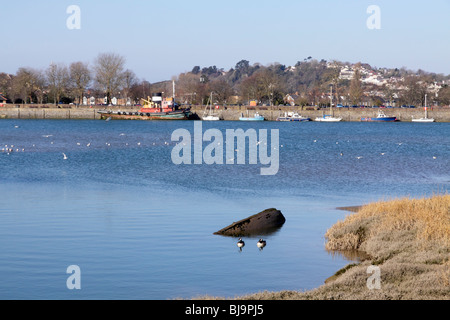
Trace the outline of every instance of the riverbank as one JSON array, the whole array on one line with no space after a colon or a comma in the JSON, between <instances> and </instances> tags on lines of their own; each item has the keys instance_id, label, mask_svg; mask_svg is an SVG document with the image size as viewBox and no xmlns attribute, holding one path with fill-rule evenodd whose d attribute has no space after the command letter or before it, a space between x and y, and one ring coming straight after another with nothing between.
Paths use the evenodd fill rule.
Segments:
<instances>
[{"instance_id":1,"label":"riverbank","mask_svg":"<svg viewBox=\"0 0 450 320\"><path fill-rule=\"evenodd\" d=\"M362 261L348 265L326 280L325 284L316 289L306 292L296 291L262 292L233 298L239 300L307 300L312 299L328 300L332 299L379 300L403 299L414 300L438 300L450 298L450 195L438 195L430 198L418 199L399 199L368 204L331 227L326 233L326 249L331 252L339 253L344 255L358 253L363 254ZM218 299L213 297L202 297L199 299Z\"/></svg>"},{"instance_id":2,"label":"riverbank","mask_svg":"<svg viewBox=\"0 0 450 320\"><path fill-rule=\"evenodd\" d=\"M97 112L101 110L122 111L133 112L138 111L140 107L126 106L103 106L49 105L30 105L4 104L0 109L0 119L8 118L11 119L90 119L101 120L101 115ZM269 121L275 121L278 117L286 112L296 112L306 117L313 119L330 113L329 109L321 109L313 107L262 106L258 107L242 106L230 106L224 107L222 106L214 111L224 120L236 121L242 114L251 116L256 112L263 116ZM336 117L340 117L345 121L359 121L363 117L376 117L379 108L333 108L333 112ZM387 116L395 116L399 121L410 122L412 118L422 118L424 114L423 108L384 108L383 110ZM428 110L428 117L433 118L438 122L450 122L450 107L435 107ZM199 119L203 114L205 106L190 106L193 113L193 119Z\"/></svg>"}]
</instances>

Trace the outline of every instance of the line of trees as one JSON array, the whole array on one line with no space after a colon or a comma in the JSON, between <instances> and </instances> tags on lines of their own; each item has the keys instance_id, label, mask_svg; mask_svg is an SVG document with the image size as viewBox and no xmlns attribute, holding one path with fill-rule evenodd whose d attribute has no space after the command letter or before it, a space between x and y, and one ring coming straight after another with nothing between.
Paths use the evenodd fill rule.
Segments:
<instances>
[{"instance_id":1,"label":"line of trees","mask_svg":"<svg viewBox=\"0 0 450 320\"><path fill-rule=\"evenodd\" d=\"M22 67L18 69L15 75L9 75L4 73L0 74L0 92L2 92L12 101L16 103L67 103L72 102L81 104L84 95L106 96L108 105L111 101L112 96L119 94L126 99L129 97L133 98L133 88L140 84L134 72L125 68L125 58L114 53L102 53L97 56L91 68L88 63L82 62L73 62L68 66L62 63L51 63L47 69L43 70L27 67ZM139 96L146 91L139 90ZM134 96L138 96L137 90Z\"/></svg>"},{"instance_id":2,"label":"line of trees","mask_svg":"<svg viewBox=\"0 0 450 320\"><path fill-rule=\"evenodd\" d=\"M340 73L343 66L353 64L336 61L329 63L323 59L319 61L308 57L289 67L279 63L275 63L265 66L257 63L253 64L246 60L239 61L234 67L227 71L216 66L204 67L196 66L189 72L182 73L172 79L176 81L176 95L179 102L189 104L205 104L212 91L214 102L222 104L246 104L255 99L259 104L274 105L285 104L287 94L294 98L297 105L329 105L330 84L333 86L334 103L355 104L381 104L394 101L398 104L419 105L424 103L424 96L428 93L430 103L450 104L450 88L445 85L437 92L430 93L430 85L450 80L450 76L426 72L421 70L415 72L405 69L379 69L360 63L353 65L354 72L352 80L342 79ZM102 53L97 56L92 65L82 62L74 62L69 65L52 63L47 69L19 68L15 75L0 74L0 91L15 103L47 103L72 102L81 104L84 96L106 97L108 105L114 96L136 102L141 98L151 97L151 92L172 92L171 81L152 83L138 79L133 71L125 68L125 57L112 53ZM382 73L384 78L394 79L396 84L389 83L382 86L362 82L361 68L376 73Z\"/></svg>"}]
</instances>

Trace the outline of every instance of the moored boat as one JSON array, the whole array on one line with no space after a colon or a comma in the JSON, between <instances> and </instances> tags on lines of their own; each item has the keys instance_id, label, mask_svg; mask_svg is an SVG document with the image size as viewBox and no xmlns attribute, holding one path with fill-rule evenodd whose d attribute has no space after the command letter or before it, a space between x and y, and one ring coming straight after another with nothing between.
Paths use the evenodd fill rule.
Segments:
<instances>
[{"instance_id":1,"label":"moored boat","mask_svg":"<svg viewBox=\"0 0 450 320\"><path fill-rule=\"evenodd\" d=\"M151 99L141 99L143 103L142 107L137 111L108 111L106 110L98 111L102 119L110 119L133 120L187 120L191 114L190 108L181 108L175 101L175 97L163 99L162 97L162 93L154 93Z\"/></svg>"},{"instance_id":2,"label":"moored boat","mask_svg":"<svg viewBox=\"0 0 450 320\"><path fill-rule=\"evenodd\" d=\"M190 109L181 108L174 102L173 98L162 100L161 94L154 94L151 101L149 97L148 99L142 99L144 102L143 106L137 111L108 111L104 110L97 113L101 114L102 119L112 118L110 119L133 120L187 120L191 113Z\"/></svg>"},{"instance_id":3,"label":"moored boat","mask_svg":"<svg viewBox=\"0 0 450 320\"><path fill-rule=\"evenodd\" d=\"M338 122L342 121L342 118L340 117L335 117L331 115L324 115L321 117L316 117L314 121L323 122Z\"/></svg>"},{"instance_id":4,"label":"moored boat","mask_svg":"<svg viewBox=\"0 0 450 320\"><path fill-rule=\"evenodd\" d=\"M284 116L280 116L275 120L280 121L296 121L300 122L307 121L311 121L311 119L300 115L297 113L289 112L287 113L285 112Z\"/></svg>"},{"instance_id":5,"label":"moored boat","mask_svg":"<svg viewBox=\"0 0 450 320\"><path fill-rule=\"evenodd\" d=\"M425 114L423 118L412 118L412 122L433 122L435 121L434 118L428 118L427 98L427 94L425 94L425 103L424 108Z\"/></svg>"},{"instance_id":6,"label":"moored boat","mask_svg":"<svg viewBox=\"0 0 450 320\"><path fill-rule=\"evenodd\" d=\"M363 117L362 116L361 121L366 122L393 122L397 121L397 119L394 115L394 117L388 116L381 110L379 110L377 116L378 117Z\"/></svg>"},{"instance_id":7,"label":"moored boat","mask_svg":"<svg viewBox=\"0 0 450 320\"><path fill-rule=\"evenodd\" d=\"M253 117L248 117L250 116L244 117L243 113L241 113L241 117L238 119L241 121L263 121L265 120L264 116L258 114L260 113L256 112Z\"/></svg>"},{"instance_id":8,"label":"moored boat","mask_svg":"<svg viewBox=\"0 0 450 320\"><path fill-rule=\"evenodd\" d=\"M334 117L333 111L332 106L333 108L333 94L332 87L330 87L330 115L326 115L325 113L322 117L317 117L316 116L315 121L322 122L338 122L342 121L342 118L340 117Z\"/></svg>"},{"instance_id":9,"label":"moored boat","mask_svg":"<svg viewBox=\"0 0 450 320\"><path fill-rule=\"evenodd\" d=\"M212 98L213 92L211 92L209 100L204 112L202 119L204 121L219 121L220 119L220 117L215 113L213 113L212 108L213 105L212 100L213 100Z\"/></svg>"}]
</instances>

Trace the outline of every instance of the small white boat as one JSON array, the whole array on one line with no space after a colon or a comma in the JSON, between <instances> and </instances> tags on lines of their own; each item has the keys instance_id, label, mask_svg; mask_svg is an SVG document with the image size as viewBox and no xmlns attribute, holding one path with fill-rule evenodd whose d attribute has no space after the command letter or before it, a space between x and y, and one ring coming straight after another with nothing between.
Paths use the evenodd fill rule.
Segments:
<instances>
[{"instance_id":1,"label":"small white boat","mask_svg":"<svg viewBox=\"0 0 450 320\"><path fill-rule=\"evenodd\" d=\"M241 113L241 117L238 119L241 121L263 121L265 120L264 116L258 114L260 113L256 112L253 117L244 117L243 113Z\"/></svg>"},{"instance_id":2,"label":"small white boat","mask_svg":"<svg viewBox=\"0 0 450 320\"><path fill-rule=\"evenodd\" d=\"M427 95L425 95L425 104L424 108L425 112L425 116L422 118L412 118L412 122L433 122L435 121L434 118L428 118L427 101Z\"/></svg>"},{"instance_id":3,"label":"small white boat","mask_svg":"<svg viewBox=\"0 0 450 320\"><path fill-rule=\"evenodd\" d=\"M209 115L207 116L203 116L202 119L204 121L219 121L220 119L220 117L213 115Z\"/></svg>"},{"instance_id":4,"label":"small white boat","mask_svg":"<svg viewBox=\"0 0 450 320\"><path fill-rule=\"evenodd\" d=\"M314 121L325 122L337 122L342 121L342 118L340 117L335 117L331 115L323 115L323 117L316 117Z\"/></svg>"},{"instance_id":5,"label":"small white boat","mask_svg":"<svg viewBox=\"0 0 450 320\"><path fill-rule=\"evenodd\" d=\"M432 118L420 118L416 119L412 119L412 122L432 122L436 121Z\"/></svg>"},{"instance_id":6,"label":"small white boat","mask_svg":"<svg viewBox=\"0 0 450 320\"><path fill-rule=\"evenodd\" d=\"M340 117L334 117L332 110L333 101L332 92L332 86L330 89L330 115L325 115L325 114L321 117L317 117L316 116L315 121L322 122L338 122L342 121L342 118Z\"/></svg>"},{"instance_id":7,"label":"small white boat","mask_svg":"<svg viewBox=\"0 0 450 320\"><path fill-rule=\"evenodd\" d=\"M220 117L216 114L212 112L212 92L211 92L209 100L204 112L202 119L204 121L219 121L220 119ZM208 111L209 108L209 113Z\"/></svg>"}]
</instances>

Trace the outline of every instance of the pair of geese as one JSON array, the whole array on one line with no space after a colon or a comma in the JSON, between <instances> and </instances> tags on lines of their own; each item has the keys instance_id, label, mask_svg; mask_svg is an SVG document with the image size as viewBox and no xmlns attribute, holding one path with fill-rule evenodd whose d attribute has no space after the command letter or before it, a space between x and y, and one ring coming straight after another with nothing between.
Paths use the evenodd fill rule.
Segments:
<instances>
[{"instance_id":1,"label":"pair of geese","mask_svg":"<svg viewBox=\"0 0 450 320\"><path fill-rule=\"evenodd\" d=\"M266 241L262 239L258 239L260 240L257 242L257 246L261 251L266 245ZM245 242L241 239L243 238L239 238L237 244L237 245L241 251L244 246L245 246Z\"/></svg>"}]
</instances>

